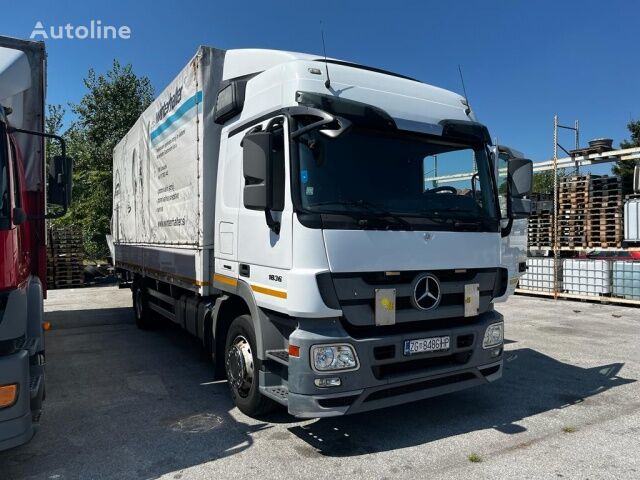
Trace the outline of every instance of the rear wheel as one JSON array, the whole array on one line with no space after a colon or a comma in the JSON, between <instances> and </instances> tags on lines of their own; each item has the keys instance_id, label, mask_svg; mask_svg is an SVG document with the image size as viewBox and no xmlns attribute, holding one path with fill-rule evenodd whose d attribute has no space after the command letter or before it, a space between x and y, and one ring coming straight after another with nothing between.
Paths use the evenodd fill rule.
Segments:
<instances>
[{"instance_id":1,"label":"rear wheel","mask_svg":"<svg viewBox=\"0 0 640 480\"><path fill-rule=\"evenodd\" d=\"M137 327L143 330L147 330L153 327L153 321L148 304L147 295L141 281L134 282L134 287L132 291L132 295L134 314Z\"/></svg>"},{"instance_id":2,"label":"rear wheel","mask_svg":"<svg viewBox=\"0 0 640 480\"><path fill-rule=\"evenodd\" d=\"M230 325L225 345L225 368L230 389L235 404L246 415L255 416L265 413L273 408L274 403L259 392L259 365L256 353L256 346L255 333L250 315L243 315L236 318Z\"/></svg>"}]
</instances>

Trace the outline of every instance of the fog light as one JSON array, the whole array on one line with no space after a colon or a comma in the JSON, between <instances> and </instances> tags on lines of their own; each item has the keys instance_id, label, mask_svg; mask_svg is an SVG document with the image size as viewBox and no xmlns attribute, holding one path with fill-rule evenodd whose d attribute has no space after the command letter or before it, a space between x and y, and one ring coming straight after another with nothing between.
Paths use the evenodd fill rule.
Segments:
<instances>
[{"instance_id":1,"label":"fog light","mask_svg":"<svg viewBox=\"0 0 640 480\"><path fill-rule=\"evenodd\" d=\"M18 391L18 384L12 384L0 386L0 408L5 408L13 406L16 403Z\"/></svg>"},{"instance_id":2,"label":"fog light","mask_svg":"<svg viewBox=\"0 0 640 480\"><path fill-rule=\"evenodd\" d=\"M348 370L354 370L358 368L358 364L357 357L354 350L350 345L344 344L338 345L318 345L311 348L312 367L317 371Z\"/></svg>"},{"instance_id":3,"label":"fog light","mask_svg":"<svg viewBox=\"0 0 640 480\"><path fill-rule=\"evenodd\" d=\"M503 323L499 322L488 326L485 332L483 342L483 348L486 349L494 347L503 344Z\"/></svg>"},{"instance_id":4,"label":"fog light","mask_svg":"<svg viewBox=\"0 0 640 480\"><path fill-rule=\"evenodd\" d=\"M492 358L496 358L497 357L501 354L502 350L501 346L500 348L496 348L490 351L490 355Z\"/></svg>"},{"instance_id":5,"label":"fog light","mask_svg":"<svg viewBox=\"0 0 640 480\"><path fill-rule=\"evenodd\" d=\"M341 379L338 377L328 377L326 378L318 378L314 380L314 382L316 386L321 388L332 387L336 387L341 386Z\"/></svg>"}]
</instances>

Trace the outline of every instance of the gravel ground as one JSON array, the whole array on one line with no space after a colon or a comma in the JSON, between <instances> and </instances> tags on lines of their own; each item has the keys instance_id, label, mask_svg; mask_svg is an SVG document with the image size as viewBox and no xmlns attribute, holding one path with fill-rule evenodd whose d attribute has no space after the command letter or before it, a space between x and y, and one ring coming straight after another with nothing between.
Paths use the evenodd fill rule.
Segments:
<instances>
[{"instance_id":1,"label":"gravel ground","mask_svg":"<svg viewBox=\"0 0 640 480\"><path fill-rule=\"evenodd\" d=\"M117 479L142 478L192 479L295 478L509 478L640 478L640 309L516 296L497 308L506 316L506 349L504 378L496 383L408 405L348 417L298 421L281 411L259 420L246 417L232 406L225 382L213 382L212 371L195 339L169 325L151 333L137 330L132 319L130 292L112 287L52 291L44 309L53 328L47 335L47 399L40 429L30 444L0 453L0 479Z\"/></svg>"}]
</instances>

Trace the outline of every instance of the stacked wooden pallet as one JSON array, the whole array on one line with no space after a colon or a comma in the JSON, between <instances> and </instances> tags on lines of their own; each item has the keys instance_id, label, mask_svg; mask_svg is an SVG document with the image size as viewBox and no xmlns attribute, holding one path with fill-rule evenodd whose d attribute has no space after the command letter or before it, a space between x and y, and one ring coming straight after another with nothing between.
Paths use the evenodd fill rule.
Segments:
<instances>
[{"instance_id":1,"label":"stacked wooden pallet","mask_svg":"<svg viewBox=\"0 0 640 480\"><path fill-rule=\"evenodd\" d=\"M587 235L586 224L588 212L589 187L591 180L591 175L585 175L581 176L574 176L562 178L558 188L558 233L560 246L576 248L587 246Z\"/></svg>"},{"instance_id":2,"label":"stacked wooden pallet","mask_svg":"<svg viewBox=\"0 0 640 480\"><path fill-rule=\"evenodd\" d=\"M561 179L558 192L558 230L560 246L572 248L602 248L621 247L623 238L622 207L622 191L620 178L615 177L599 176L589 174L569 177Z\"/></svg>"},{"instance_id":3,"label":"stacked wooden pallet","mask_svg":"<svg viewBox=\"0 0 640 480\"><path fill-rule=\"evenodd\" d=\"M61 288L80 287L84 285L84 269L82 261L83 257L82 235L81 230L75 227L50 227L48 230L48 243L47 254L48 258L47 275L47 280L49 288Z\"/></svg>"},{"instance_id":4,"label":"stacked wooden pallet","mask_svg":"<svg viewBox=\"0 0 640 480\"><path fill-rule=\"evenodd\" d=\"M621 248L624 235L622 183L618 177L606 177L593 178L590 186L589 199L589 214L587 220L587 229L589 233L588 242L588 247L599 247L603 248L610 247Z\"/></svg>"},{"instance_id":5,"label":"stacked wooden pallet","mask_svg":"<svg viewBox=\"0 0 640 480\"><path fill-rule=\"evenodd\" d=\"M529 219L528 230L528 242L529 248L546 249L551 249L553 246L553 219L552 212L542 212L540 213L532 214Z\"/></svg>"}]
</instances>

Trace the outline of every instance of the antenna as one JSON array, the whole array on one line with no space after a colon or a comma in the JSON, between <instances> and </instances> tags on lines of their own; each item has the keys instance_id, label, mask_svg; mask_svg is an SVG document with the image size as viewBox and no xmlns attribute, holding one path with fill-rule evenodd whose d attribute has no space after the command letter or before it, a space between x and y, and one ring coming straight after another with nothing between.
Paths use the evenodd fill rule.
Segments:
<instances>
[{"instance_id":1,"label":"antenna","mask_svg":"<svg viewBox=\"0 0 640 480\"><path fill-rule=\"evenodd\" d=\"M458 64L458 68L461 82L465 99L466 103L466 107L467 107L465 111L467 115L471 112L471 109L469 103L469 99L467 94L464 80L462 71L461 66L462 65Z\"/></svg>"},{"instance_id":2,"label":"antenna","mask_svg":"<svg viewBox=\"0 0 640 480\"><path fill-rule=\"evenodd\" d=\"M324 31L322 22L320 22L321 24L321 33L323 49L325 63L326 73L327 78L325 82L325 87L328 89L332 88L331 87L328 65L327 59L325 42L324 35Z\"/></svg>"}]
</instances>

